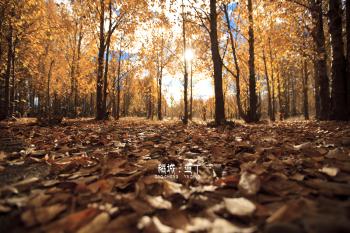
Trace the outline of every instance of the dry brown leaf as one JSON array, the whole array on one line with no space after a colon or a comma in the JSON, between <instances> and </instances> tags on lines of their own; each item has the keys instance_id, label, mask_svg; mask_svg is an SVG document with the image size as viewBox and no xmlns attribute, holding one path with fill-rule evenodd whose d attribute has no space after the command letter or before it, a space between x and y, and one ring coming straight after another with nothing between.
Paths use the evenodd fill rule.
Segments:
<instances>
[{"instance_id":1,"label":"dry brown leaf","mask_svg":"<svg viewBox=\"0 0 350 233\"><path fill-rule=\"evenodd\" d=\"M224 203L225 207L230 214L237 216L250 216L255 212L256 208L255 204L249 200L245 198L241 197L242 198L224 198Z\"/></svg>"},{"instance_id":2,"label":"dry brown leaf","mask_svg":"<svg viewBox=\"0 0 350 233\"><path fill-rule=\"evenodd\" d=\"M21 218L25 225L29 227L33 226L37 224L44 224L50 221L55 218L55 217L66 209L66 206L62 204L56 204L50 206L31 209L30 209L22 213Z\"/></svg>"},{"instance_id":3,"label":"dry brown leaf","mask_svg":"<svg viewBox=\"0 0 350 233\"><path fill-rule=\"evenodd\" d=\"M261 183L259 177L255 174L247 172L243 172L242 174L239 182L238 185L239 190L245 195L255 195L260 189Z\"/></svg>"}]
</instances>

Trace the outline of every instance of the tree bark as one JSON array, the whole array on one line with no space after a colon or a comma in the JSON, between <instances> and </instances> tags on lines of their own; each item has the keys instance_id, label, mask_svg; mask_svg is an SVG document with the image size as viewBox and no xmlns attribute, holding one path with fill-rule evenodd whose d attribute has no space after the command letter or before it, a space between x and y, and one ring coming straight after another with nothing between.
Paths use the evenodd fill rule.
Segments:
<instances>
[{"instance_id":1,"label":"tree bark","mask_svg":"<svg viewBox=\"0 0 350 233\"><path fill-rule=\"evenodd\" d=\"M118 58L118 62L117 77L117 98L116 115L116 119L119 120L120 116L120 102L121 82L120 84L121 80L121 61L122 53L121 44L120 46Z\"/></svg>"},{"instance_id":2,"label":"tree bark","mask_svg":"<svg viewBox=\"0 0 350 233\"><path fill-rule=\"evenodd\" d=\"M215 102L215 123L218 125L224 124L226 120L225 118L224 101L222 82L222 62L221 57L219 51L219 46L217 32L217 17L216 4L216 0L210 0L210 38L211 46L212 58L214 69L214 80Z\"/></svg>"},{"instance_id":3,"label":"tree bark","mask_svg":"<svg viewBox=\"0 0 350 233\"><path fill-rule=\"evenodd\" d=\"M182 0L182 7L183 31L183 51L184 69L184 115L182 120L184 124L187 124L188 122L188 77L187 66L187 62L185 57L186 47L186 32L185 21L186 21L184 9L184 4Z\"/></svg>"},{"instance_id":4,"label":"tree bark","mask_svg":"<svg viewBox=\"0 0 350 233\"><path fill-rule=\"evenodd\" d=\"M238 62L235 44L234 43L232 31L230 25L229 17L228 12L228 8L226 4L224 4L225 13L226 23L227 24L230 41L234 63L236 71L236 74L229 70L228 71L235 77L236 85L236 98L238 111L239 117L243 118L245 121L247 118L247 117L243 110L241 101L240 90L240 68Z\"/></svg>"},{"instance_id":5,"label":"tree bark","mask_svg":"<svg viewBox=\"0 0 350 233\"><path fill-rule=\"evenodd\" d=\"M105 119L106 115L103 108L103 79L104 58L103 58L105 50L105 45L104 26L104 22L105 4L104 0L100 0L100 5L101 7L100 12L99 41L98 61L97 72L96 93L96 120L101 120Z\"/></svg>"},{"instance_id":6,"label":"tree bark","mask_svg":"<svg viewBox=\"0 0 350 233\"><path fill-rule=\"evenodd\" d=\"M254 27L253 15L252 0L248 0L247 7L248 7L249 19L249 32L248 30L249 38L248 40L249 44L249 101L248 120L251 122L256 122L260 119L259 118L257 111L258 104L257 100L256 87L255 66L255 62L254 55L255 57L254 46L254 32L253 25Z\"/></svg>"},{"instance_id":7,"label":"tree bark","mask_svg":"<svg viewBox=\"0 0 350 233\"><path fill-rule=\"evenodd\" d=\"M50 87L52 72L53 67L54 63L54 61L53 59L50 63L49 72L48 71L47 86L47 94L46 92L47 96L46 95L47 102L46 109L46 113L49 119L51 119L51 105L50 101L51 103L50 96Z\"/></svg>"},{"instance_id":8,"label":"tree bark","mask_svg":"<svg viewBox=\"0 0 350 233\"><path fill-rule=\"evenodd\" d=\"M190 112L189 119L192 120L193 114L193 65L191 60L190 67Z\"/></svg>"},{"instance_id":9,"label":"tree bark","mask_svg":"<svg viewBox=\"0 0 350 233\"><path fill-rule=\"evenodd\" d=\"M9 117L10 97L10 81L11 73L12 67L11 69L12 64L11 59L12 59L13 43L13 29L11 24L10 26L7 38L7 47L8 45L7 54L7 65L5 75L5 85L4 96L5 94L4 102L3 117L1 118L5 119Z\"/></svg>"},{"instance_id":10,"label":"tree bark","mask_svg":"<svg viewBox=\"0 0 350 233\"><path fill-rule=\"evenodd\" d=\"M272 105L271 96L271 92L269 78L267 67L266 61L265 50L263 50L263 58L265 74L266 83L267 87L268 101L268 114L270 118L271 121L273 121L275 120L273 114Z\"/></svg>"},{"instance_id":11,"label":"tree bark","mask_svg":"<svg viewBox=\"0 0 350 233\"><path fill-rule=\"evenodd\" d=\"M314 29L312 33L312 36L315 44L317 57L316 58L317 82L319 90L319 100L320 104L319 117L320 120L329 120L330 105L329 84L329 79L327 73L327 55L325 45L325 40L323 23L322 0L312 0L311 5L311 9L312 7L311 13L314 25ZM318 96L315 97L318 98Z\"/></svg>"},{"instance_id":12,"label":"tree bark","mask_svg":"<svg viewBox=\"0 0 350 233\"><path fill-rule=\"evenodd\" d=\"M350 0L346 0L346 34L347 46L346 44L347 50L347 66L346 64L347 70L347 81L346 79L347 85L347 106L348 116L348 120L350 120Z\"/></svg>"},{"instance_id":13,"label":"tree bark","mask_svg":"<svg viewBox=\"0 0 350 233\"><path fill-rule=\"evenodd\" d=\"M110 46L110 45L112 30L112 1L109 1L109 19L108 34L106 42L106 49L105 62L105 66L103 82L103 86L102 103L102 107L105 117L107 117L107 97L108 79L109 60Z\"/></svg>"},{"instance_id":14,"label":"tree bark","mask_svg":"<svg viewBox=\"0 0 350 233\"><path fill-rule=\"evenodd\" d=\"M272 51L271 40L270 36L269 39L269 51L270 59L271 77L271 86L272 92L271 90L272 98L272 120L275 121L276 117L275 118L276 112L276 104L275 89L274 72L273 62L274 62Z\"/></svg>"},{"instance_id":15,"label":"tree bark","mask_svg":"<svg viewBox=\"0 0 350 233\"><path fill-rule=\"evenodd\" d=\"M10 103L9 115L13 115L15 112L15 106L16 88L16 84L15 65L15 60L16 52L15 54L16 49L16 45L18 41L17 37L15 37L15 38L12 45L11 62L11 68L10 75L12 78L10 88Z\"/></svg>"},{"instance_id":16,"label":"tree bark","mask_svg":"<svg viewBox=\"0 0 350 233\"><path fill-rule=\"evenodd\" d=\"M344 54L344 45L342 35L342 17L341 0L329 0L329 10L328 14L329 20L329 27L330 37L332 52L331 62L332 88L331 96L332 106L332 110L331 119L336 120L347 120L347 98L346 91L347 87L346 82L346 62Z\"/></svg>"},{"instance_id":17,"label":"tree bark","mask_svg":"<svg viewBox=\"0 0 350 233\"><path fill-rule=\"evenodd\" d=\"M308 71L307 62L305 58L303 64L302 74L303 80L302 78L303 84L303 112L305 120L309 120L309 115L308 92Z\"/></svg>"},{"instance_id":18,"label":"tree bark","mask_svg":"<svg viewBox=\"0 0 350 233\"><path fill-rule=\"evenodd\" d=\"M157 114L158 116L158 120L162 120L163 119L162 114L162 87L163 69L163 54L164 40L163 35L162 33L161 42L161 48L159 59L160 59L159 64L159 69L158 67L159 72L158 77L158 110Z\"/></svg>"}]
</instances>

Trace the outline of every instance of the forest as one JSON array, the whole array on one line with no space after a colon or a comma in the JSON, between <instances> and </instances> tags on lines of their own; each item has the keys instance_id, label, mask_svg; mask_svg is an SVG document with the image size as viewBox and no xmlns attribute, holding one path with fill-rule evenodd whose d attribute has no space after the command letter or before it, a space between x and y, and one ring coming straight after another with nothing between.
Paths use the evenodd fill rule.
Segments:
<instances>
[{"instance_id":1,"label":"forest","mask_svg":"<svg viewBox=\"0 0 350 233\"><path fill-rule=\"evenodd\" d=\"M0 232L161 232L269 233L292 232L298 233L350 232L350 0L0 0Z\"/></svg>"}]
</instances>

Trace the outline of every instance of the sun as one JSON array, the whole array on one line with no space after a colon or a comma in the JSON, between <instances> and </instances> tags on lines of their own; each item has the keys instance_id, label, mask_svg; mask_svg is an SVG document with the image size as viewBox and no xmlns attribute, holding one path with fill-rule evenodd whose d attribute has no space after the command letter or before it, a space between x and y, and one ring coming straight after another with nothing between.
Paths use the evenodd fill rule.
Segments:
<instances>
[{"instance_id":1,"label":"sun","mask_svg":"<svg viewBox=\"0 0 350 233\"><path fill-rule=\"evenodd\" d=\"M194 53L192 49L188 48L189 49L186 49L184 54L186 62L187 61L191 61L194 57Z\"/></svg>"}]
</instances>

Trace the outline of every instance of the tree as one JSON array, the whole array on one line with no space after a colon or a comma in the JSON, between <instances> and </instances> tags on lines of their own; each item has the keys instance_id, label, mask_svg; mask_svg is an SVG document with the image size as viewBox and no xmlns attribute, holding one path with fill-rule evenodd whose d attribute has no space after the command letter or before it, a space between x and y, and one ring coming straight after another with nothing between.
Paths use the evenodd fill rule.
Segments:
<instances>
[{"instance_id":1,"label":"tree","mask_svg":"<svg viewBox=\"0 0 350 233\"><path fill-rule=\"evenodd\" d=\"M332 84L331 100L332 102L332 110L331 119L338 120L347 120L347 98L346 91L347 87L346 83L346 62L344 54L344 45L342 35L342 17L341 0L329 0L329 10L328 14L329 20L329 29L332 52L331 62L332 64L331 68Z\"/></svg>"},{"instance_id":2,"label":"tree","mask_svg":"<svg viewBox=\"0 0 350 233\"><path fill-rule=\"evenodd\" d=\"M219 50L219 46L217 32L217 15L218 17L217 11L216 0L210 0L210 28L209 32L210 36L210 40L212 57L214 73L214 80L215 102L215 123L218 125L225 123L226 119L225 120L224 100L222 84L222 62Z\"/></svg>"},{"instance_id":3,"label":"tree","mask_svg":"<svg viewBox=\"0 0 350 233\"><path fill-rule=\"evenodd\" d=\"M258 105L256 91L255 67L254 56L255 56L254 49L254 32L253 25L254 27L253 16L253 11L252 0L248 0L247 5L249 16L249 108L247 116L249 122L256 122L258 121L260 117L258 115L257 111Z\"/></svg>"},{"instance_id":4,"label":"tree","mask_svg":"<svg viewBox=\"0 0 350 233\"><path fill-rule=\"evenodd\" d=\"M322 0L311 0L311 15L313 20L314 26L314 30L313 28L312 35L314 40L316 51L315 67L316 71L316 98L318 97L317 94L319 91L319 103L320 101L319 108L320 108L319 112L319 116L315 116L321 120L325 120L329 119L330 105L329 84L329 80L327 70L327 56L325 44L325 39L324 32L323 21Z\"/></svg>"}]
</instances>

